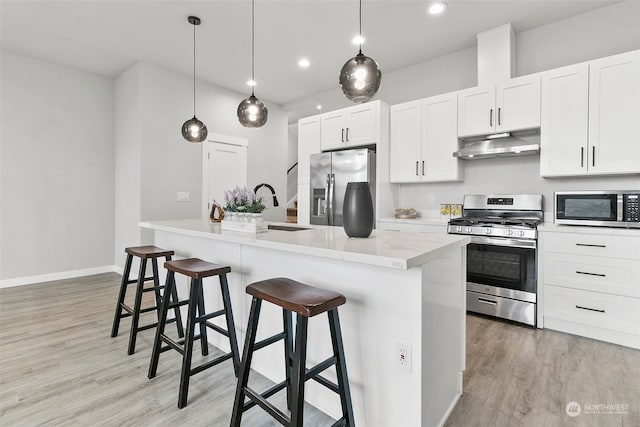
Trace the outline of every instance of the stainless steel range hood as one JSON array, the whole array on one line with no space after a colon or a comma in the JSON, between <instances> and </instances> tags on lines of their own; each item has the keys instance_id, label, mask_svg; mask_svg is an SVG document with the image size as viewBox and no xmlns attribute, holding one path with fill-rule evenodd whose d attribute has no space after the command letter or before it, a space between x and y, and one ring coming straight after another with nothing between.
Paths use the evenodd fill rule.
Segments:
<instances>
[{"instance_id":1,"label":"stainless steel range hood","mask_svg":"<svg viewBox=\"0 0 640 427\"><path fill-rule=\"evenodd\" d=\"M540 146L539 129L537 129L515 132L510 132L460 140L461 147L459 151L453 153L453 156L466 160L481 159L497 157L507 157L539 154Z\"/></svg>"}]
</instances>

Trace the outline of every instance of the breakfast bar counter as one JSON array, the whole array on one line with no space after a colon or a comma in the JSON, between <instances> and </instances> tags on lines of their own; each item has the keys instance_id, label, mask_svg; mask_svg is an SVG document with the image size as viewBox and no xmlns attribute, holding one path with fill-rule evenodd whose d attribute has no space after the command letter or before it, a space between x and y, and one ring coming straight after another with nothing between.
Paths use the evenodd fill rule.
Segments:
<instances>
[{"instance_id":1,"label":"breakfast bar counter","mask_svg":"<svg viewBox=\"0 0 640 427\"><path fill-rule=\"evenodd\" d=\"M292 227L294 231L274 230L256 234L221 230L219 223L212 223L207 219L141 222L139 227L153 231L152 243L175 251L177 258L195 257L230 266L229 284L239 342L243 343L251 299L243 290L249 283L275 277L287 277L310 285L341 292L348 302L339 309L356 422L357 426L438 426L443 424L462 392L462 374L464 370L466 247L469 237L421 233L406 233L376 230L366 239L348 238L342 227L309 226L296 228L296 224L283 224L281 228ZM308 366L324 360L331 352L326 316L310 318L308 336L319 337L308 344ZM275 382L281 381L284 375L282 346L273 345L261 350L254 357L253 368ZM306 385L305 400L335 418L341 413L338 396L311 380ZM281 310L267 304L263 309L257 340L282 330ZM205 299L207 304L222 304L215 289L208 289L205 281ZM211 343L226 351L228 346L224 337L209 336ZM185 292L187 283L178 282L178 291ZM329 370L326 376L335 382L335 371Z\"/></svg>"}]
</instances>

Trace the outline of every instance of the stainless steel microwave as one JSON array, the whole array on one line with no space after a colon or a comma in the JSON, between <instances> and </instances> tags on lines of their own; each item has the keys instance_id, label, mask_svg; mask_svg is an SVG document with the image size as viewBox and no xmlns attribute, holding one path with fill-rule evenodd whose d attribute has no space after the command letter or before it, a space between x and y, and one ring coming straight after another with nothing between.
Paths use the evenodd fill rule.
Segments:
<instances>
[{"instance_id":1,"label":"stainless steel microwave","mask_svg":"<svg viewBox=\"0 0 640 427\"><path fill-rule=\"evenodd\" d=\"M559 224L613 227L640 228L640 215L639 211L640 201L640 191L564 191L555 193L555 202L554 223Z\"/></svg>"}]
</instances>

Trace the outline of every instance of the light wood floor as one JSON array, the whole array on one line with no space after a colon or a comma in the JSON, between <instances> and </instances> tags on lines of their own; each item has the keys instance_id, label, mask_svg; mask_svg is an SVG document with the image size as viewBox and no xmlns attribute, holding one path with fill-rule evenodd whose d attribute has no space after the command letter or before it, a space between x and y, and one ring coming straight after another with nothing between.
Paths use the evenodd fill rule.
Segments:
<instances>
[{"instance_id":1,"label":"light wood floor","mask_svg":"<svg viewBox=\"0 0 640 427\"><path fill-rule=\"evenodd\" d=\"M63 425L91 426L150 425L228 426L235 384L230 361L192 377L188 406L181 410L176 407L180 357L176 352L162 353L156 379L147 380L147 372L153 336L152 330L139 333L135 355L126 355L129 319L123 320L118 338L110 338L111 323L119 284L119 275L104 274L95 276L5 289L0 289L0 426ZM464 381L464 393L445 427L488 426L640 426L640 351L546 330L541 331L474 316L467 316L467 368ZM584 404L629 404L627 414L584 413ZM255 408L246 413L242 423L246 426L274 426L279 425ZM332 419L308 405L306 426L330 425ZM565 413L566 404L574 400L583 406L583 413L574 418ZM254 373L251 384L260 389L266 388L268 381Z\"/></svg>"}]
</instances>

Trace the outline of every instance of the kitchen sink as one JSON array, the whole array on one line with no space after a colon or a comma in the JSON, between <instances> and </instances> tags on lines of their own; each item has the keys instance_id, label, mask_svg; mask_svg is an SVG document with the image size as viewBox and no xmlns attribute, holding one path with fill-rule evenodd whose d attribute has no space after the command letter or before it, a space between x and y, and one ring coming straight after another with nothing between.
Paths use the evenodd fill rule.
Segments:
<instances>
[{"instance_id":1,"label":"kitchen sink","mask_svg":"<svg viewBox=\"0 0 640 427\"><path fill-rule=\"evenodd\" d=\"M296 231L307 230L311 228L293 226L279 225L273 224L269 224L267 228L271 230L290 231Z\"/></svg>"}]
</instances>

